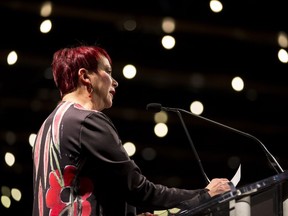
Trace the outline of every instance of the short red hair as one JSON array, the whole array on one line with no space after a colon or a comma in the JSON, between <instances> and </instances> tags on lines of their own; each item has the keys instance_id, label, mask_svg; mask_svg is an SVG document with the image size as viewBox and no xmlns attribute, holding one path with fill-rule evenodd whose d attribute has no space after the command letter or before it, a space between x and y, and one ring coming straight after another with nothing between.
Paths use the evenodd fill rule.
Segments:
<instances>
[{"instance_id":1,"label":"short red hair","mask_svg":"<svg viewBox=\"0 0 288 216\"><path fill-rule=\"evenodd\" d=\"M107 58L111 65L112 65L111 59L106 50L98 46L93 46L82 45L74 47L61 49L55 52L53 56L52 67L52 71L55 83L60 92L61 99L65 94L72 92L77 88L78 80L78 73L79 69L84 68L88 70L96 70L97 72L99 59L103 56Z\"/></svg>"}]
</instances>

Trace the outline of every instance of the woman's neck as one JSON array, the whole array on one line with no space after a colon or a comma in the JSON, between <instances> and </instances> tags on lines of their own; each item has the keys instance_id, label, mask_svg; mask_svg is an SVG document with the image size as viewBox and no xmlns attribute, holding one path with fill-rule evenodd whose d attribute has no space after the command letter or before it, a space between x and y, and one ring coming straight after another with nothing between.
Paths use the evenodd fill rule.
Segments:
<instances>
[{"instance_id":1,"label":"woman's neck","mask_svg":"<svg viewBox=\"0 0 288 216\"><path fill-rule=\"evenodd\" d=\"M76 90L77 91L74 91L65 95L62 99L62 101L67 101L79 104L86 109L91 110L94 108L93 103L90 97L84 93L82 93Z\"/></svg>"}]
</instances>

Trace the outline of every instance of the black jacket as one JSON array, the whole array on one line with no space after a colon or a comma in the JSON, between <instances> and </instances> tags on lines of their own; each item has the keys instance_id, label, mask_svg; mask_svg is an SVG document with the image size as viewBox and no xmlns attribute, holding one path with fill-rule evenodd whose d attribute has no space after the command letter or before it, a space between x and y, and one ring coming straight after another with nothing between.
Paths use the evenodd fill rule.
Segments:
<instances>
[{"instance_id":1,"label":"black jacket","mask_svg":"<svg viewBox=\"0 0 288 216\"><path fill-rule=\"evenodd\" d=\"M136 207L147 208L156 210L163 209L168 209L178 205L183 201L189 200L189 205L196 205L205 200L209 199L208 193L200 193L204 190L188 190L176 188L169 188L159 184L155 184L150 181L142 174L138 166L130 159L122 145L116 129L110 119L102 112L87 110L77 104L73 104L69 102L62 102L57 107L45 121L38 132L33 151L34 170L33 174L34 180L34 191L33 216L44 215L62 215L124 216L136 214Z\"/></svg>"}]
</instances>

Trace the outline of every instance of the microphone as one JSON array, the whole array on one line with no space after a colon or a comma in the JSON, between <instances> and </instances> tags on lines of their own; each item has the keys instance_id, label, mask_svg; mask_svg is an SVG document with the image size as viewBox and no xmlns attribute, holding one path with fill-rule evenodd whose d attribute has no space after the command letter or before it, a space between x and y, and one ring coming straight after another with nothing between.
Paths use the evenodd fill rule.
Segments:
<instances>
[{"instance_id":1,"label":"microphone","mask_svg":"<svg viewBox=\"0 0 288 216\"><path fill-rule=\"evenodd\" d=\"M278 162L275 158L269 151L266 147L259 139L252 135L234 128L228 126L223 124L204 117L197 115L182 109L176 108L162 107L162 105L158 103L149 103L146 108L150 110L153 110L158 112L162 110L165 111L180 112L180 111L188 114L217 125L224 128L232 131L244 136L252 139L258 143L260 145L264 152L271 166L273 167L277 174L281 173L285 172L284 171Z\"/></svg>"},{"instance_id":2,"label":"microphone","mask_svg":"<svg viewBox=\"0 0 288 216\"><path fill-rule=\"evenodd\" d=\"M205 172L201 161L194 145L192 140L185 123L183 119L181 114L178 109L174 108L162 107L162 105L157 103L151 103L146 106L147 111L148 110L150 110L154 112L160 112L161 110L165 111L169 111L176 112L178 115L181 121L181 123L183 127L189 142L191 146L197 161L200 167L200 169L205 179L207 184L211 183L210 182L210 180L207 176Z\"/></svg>"}]
</instances>

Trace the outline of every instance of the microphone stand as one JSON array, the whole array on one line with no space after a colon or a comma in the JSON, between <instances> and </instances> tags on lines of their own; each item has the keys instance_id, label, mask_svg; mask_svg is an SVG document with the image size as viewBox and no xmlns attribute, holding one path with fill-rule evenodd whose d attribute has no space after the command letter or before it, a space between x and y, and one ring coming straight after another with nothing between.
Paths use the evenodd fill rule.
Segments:
<instances>
[{"instance_id":1,"label":"microphone stand","mask_svg":"<svg viewBox=\"0 0 288 216\"><path fill-rule=\"evenodd\" d=\"M185 123L183 119L181 114L178 109L174 109L176 110L170 110L176 112L180 119L185 132L187 137L188 137L189 142L196 157L196 159L199 164L202 174L203 174L207 184L211 183L210 182L210 181L205 172L200 159L195 147L192 140Z\"/></svg>"}]
</instances>

